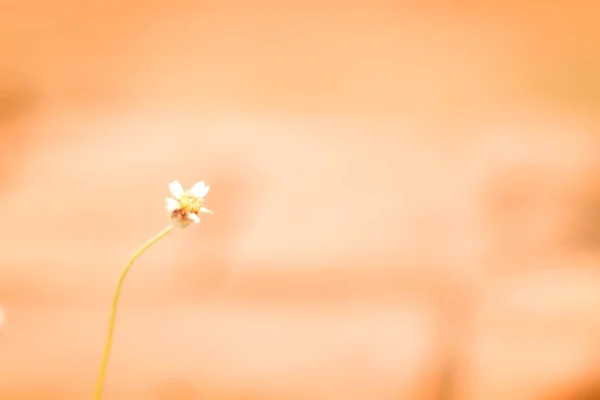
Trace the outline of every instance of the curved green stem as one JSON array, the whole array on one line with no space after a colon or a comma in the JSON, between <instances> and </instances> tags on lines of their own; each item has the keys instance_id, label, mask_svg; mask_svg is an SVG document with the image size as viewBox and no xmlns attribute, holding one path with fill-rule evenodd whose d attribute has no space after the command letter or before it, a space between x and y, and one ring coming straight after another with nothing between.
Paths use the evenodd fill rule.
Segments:
<instances>
[{"instance_id":1,"label":"curved green stem","mask_svg":"<svg viewBox=\"0 0 600 400\"><path fill-rule=\"evenodd\" d=\"M173 226L171 225L157 234L145 243L130 259L123 270L119 279L113 296L112 307L109 320L109 324L105 347L101 362L94 399L99 400L101 399L113 340L119 298L121 293L122 287L127 275L135 261L149 248L173 230Z\"/></svg>"}]
</instances>

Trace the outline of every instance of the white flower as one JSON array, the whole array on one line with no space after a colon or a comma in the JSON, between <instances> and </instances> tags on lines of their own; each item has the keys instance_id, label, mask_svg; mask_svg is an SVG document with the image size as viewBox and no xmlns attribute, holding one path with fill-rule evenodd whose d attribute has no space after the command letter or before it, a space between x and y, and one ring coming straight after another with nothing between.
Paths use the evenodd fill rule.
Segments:
<instances>
[{"instance_id":1,"label":"white flower","mask_svg":"<svg viewBox=\"0 0 600 400\"><path fill-rule=\"evenodd\" d=\"M199 213L213 213L212 211L202 206L204 199L211 187L205 185L204 181L197 182L190 190L185 191L179 182L175 180L170 183L169 187L173 197L166 198L166 207L170 215L171 220L174 226L181 228L186 228L190 223L200 223Z\"/></svg>"}]
</instances>

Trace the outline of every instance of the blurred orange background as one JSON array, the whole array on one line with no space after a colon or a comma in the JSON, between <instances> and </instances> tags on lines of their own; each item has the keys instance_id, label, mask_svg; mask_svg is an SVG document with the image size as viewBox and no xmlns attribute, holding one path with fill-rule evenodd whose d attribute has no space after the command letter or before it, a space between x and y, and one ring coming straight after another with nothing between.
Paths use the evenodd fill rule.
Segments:
<instances>
[{"instance_id":1,"label":"blurred orange background","mask_svg":"<svg viewBox=\"0 0 600 400\"><path fill-rule=\"evenodd\" d=\"M386 400L390 399L577 400L600 398L600 145L600 2L558 0L543 2L278 2L138 1L0 0L0 301L6 317L0 332L0 400L91 399L103 347L112 292L121 269L135 250L169 222L163 207L169 180L178 179L186 186L203 179L212 187L205 204L214 211L202 223L165 238L138 260L124 287L104 399L156 400L219 399Z\"/></svg>"}]
</instances>

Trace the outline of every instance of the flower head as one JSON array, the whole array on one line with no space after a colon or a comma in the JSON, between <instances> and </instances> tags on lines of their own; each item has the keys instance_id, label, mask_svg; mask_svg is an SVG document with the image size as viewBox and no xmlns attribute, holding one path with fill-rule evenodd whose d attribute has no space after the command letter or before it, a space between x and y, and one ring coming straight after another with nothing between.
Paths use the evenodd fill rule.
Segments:
<instances>
[{"instance_id":1,"label":"flower head","mask_svg":"<svg viewBox=\"0 0 600 400\"><path fill-rule=\"evenodd\" d=\"M180 183L175 180L170 183L169 186L172 196L166 199L166 207L170 215L171 220L174 226L181 228L186 228L190 223L200 223L199 213L213 213L212 211L202 206L204 199L210 188L209 186L206 186L204 181L197 182L190 190L185 191Z\"/></svg>"}]
</instances>

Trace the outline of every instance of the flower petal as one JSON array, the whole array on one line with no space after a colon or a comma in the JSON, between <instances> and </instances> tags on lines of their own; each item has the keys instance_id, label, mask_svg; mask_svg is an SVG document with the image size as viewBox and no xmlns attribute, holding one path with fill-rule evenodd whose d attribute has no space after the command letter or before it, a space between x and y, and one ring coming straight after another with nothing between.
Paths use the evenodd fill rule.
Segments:
<instances>
[{"instance_id":1,"label":"flower petal","mask_svg":"<svg viewBox=\"0 0 600 400\"><path fill-rule=\"evenodd\" d=\"M210 189L210 186L204 186L199 192L198 197L204 198L206 196Z\"/></svg>"},{"instance_id":2,"label":"flower petal","mask_svg":"<svg viewBox=\"0 0 600 400\"><path fill-rule=\"evenodd\" d=\"M208 209L205 207L201 207L200 210L200 212L214 214L214 212L212 210Z\"/></svg>"},{"instance_id":3,"label":"flower petal","mask_svg":"<svg viewBox=\"0 0 600 400\"><path fill-rule=\"evenodd\" d=\"M195 214L191 213L188 215L188 219L195 223L200 223L200 218Z\"/></svg>"},{"instance_id":4,"label":"flower petal","mask_svg":"<svg viewBox=\"0 0 600 400\"><path fill-rule=\"evenodd\" d=\"M183 186L179 183L180 182L176 180L169 183L169 187L172 194L175 199L179 199L184 193Z\"/></svg>"},{"instance_id":5,"label":"flower petal","mask_svg":"<svg viewBox=\"0 0 600 400\"><path fill-rule=\"evenodd\" d=\"M204 190L205 186L206 186L204 181L201 181L197 183L190 189L190 193L194 196L199 197L203 197Z\"/></svg>"},{"instance_id":6,"label":"flower petal","mask_svg":"<svg viewBox=\"0 0 600 400\"><path fill-rule=\"evenodd\" d=\"M169 212L173 212L175 210L179 208L179 202L173 198L170 197L165 199L166 201L166 208Z\"/></svg>"}]
</instances>

